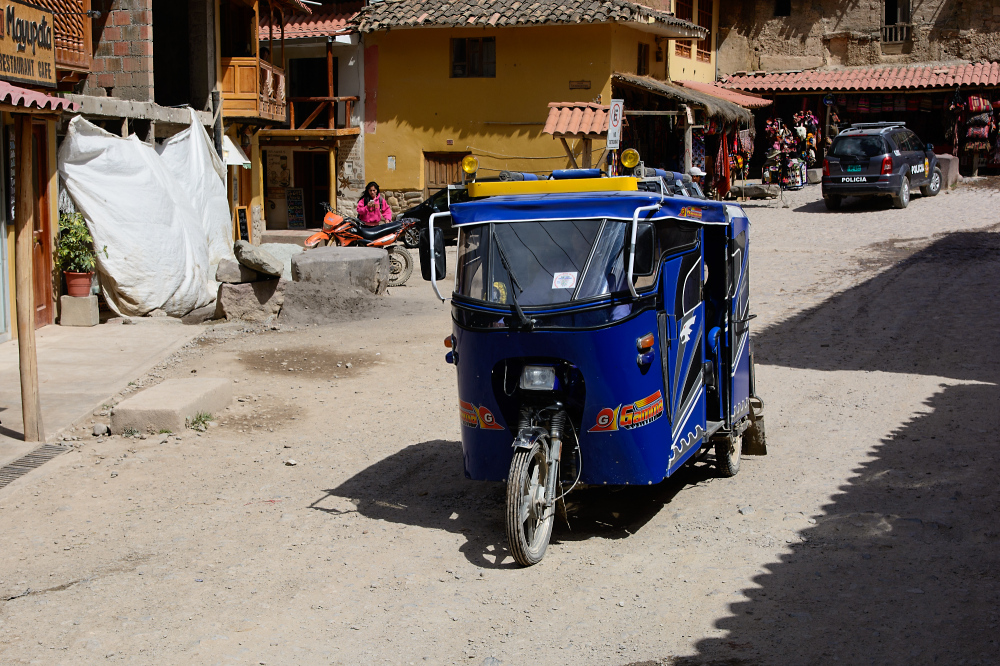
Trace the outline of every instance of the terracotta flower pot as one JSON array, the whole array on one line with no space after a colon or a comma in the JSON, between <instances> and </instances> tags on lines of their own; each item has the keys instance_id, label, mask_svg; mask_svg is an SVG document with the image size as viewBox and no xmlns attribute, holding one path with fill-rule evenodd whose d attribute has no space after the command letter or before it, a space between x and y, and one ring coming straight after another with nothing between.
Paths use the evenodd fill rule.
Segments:
<instances>
[{"instance_id":1,"label":"terracotta flower pot","mask_svg":"<svg viewBox=\"0 0 1000 666\"><path fill-rule=\"evenodd\" d=\"M64 271L67 288L67 295L74 297L85 297L90 296L92 280L94 273L79 273Z\"/></svg>"}]
</instances>

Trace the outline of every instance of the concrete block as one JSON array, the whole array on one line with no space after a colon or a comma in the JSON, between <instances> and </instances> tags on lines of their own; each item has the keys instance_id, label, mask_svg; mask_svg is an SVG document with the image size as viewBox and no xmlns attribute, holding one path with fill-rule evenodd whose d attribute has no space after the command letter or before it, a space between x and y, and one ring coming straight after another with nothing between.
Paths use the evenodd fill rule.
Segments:
<instances>
[{"instance_id":1,"label":"concrete block","mask_svg":"<svg viewBox=\"0 0 1000 666\"><path fill-rule=\"evenodd\" d=\"M233 260L223 259L218 266L215 281L233 284L237 284L257 281L262 278L256 271Z\"/></svg>"},{"instance_id":2,"label":"concrete block","mask_svg":"<svg viewBox=\"0 0 1000 666\"><path fill-rule=\"evenodd\" d=\"M384 249L374 248L319 247L291 258L293 281L359 287L377 294L383 294L387 288L390 271L388 254Z\"/></svg>"},{"instance_id":3,"label":"concrete block","mask_svg":"<svg viewBox=\"0 0 1000 666\"><path fill-rule=\"evenodd\" d=\"M95 294L87 297L74 297L63 295L60 299L60 313L59 322L61 326L68 326L91 327L99 324L99 313L98 298Z\"/></svg>"},{"instance_id":4,"label":"concrete block","mask_svg":"<svg viewBox=\"0 0 1000 666\"><path fill-rule=\"evenodd\" d=\"M942 173L942 188L949 188L953 186L958 182L960 177L959 172L959 158L953 155L947 154L936 154L937 160Z\"/></svg>"},{"instance_id":5,"label":"concrete block","mask_svg":"<svg viewBox=\"0 0 1000 666\"><path fill-rule=\"evenodd\" d=\"M278 279L270 279L251 283L239 284L221 284L218 293L216 318L225 318L230 321L237 320L256 322L262 322L279 314L284 300L283 290L286 282Z\"/></svg>"},{"instance_id":6,"label":"concrete block","mask_svg":"<svg viewBox=\"0 0 1000 666\"><path fill-rule=\"evenodd\" d=\"M183 378L167 380L119 403L111 412L111 430L113 434L123 434L128 428L143 433L165 430L176 433L183 432L187 422L203 412L218 416L232 401L232 380L221 378Z\"/></svg>"},{"instance_id":7,"label":"concrete block","mask_svg":"<svg viewBox=\"0 0 1000 666\"><path fill-rule=\"evenodd\" d=\"M823 170L821 167L817 169L807 169L807 182L810 184L818 184L822 183Z\"/></svg>"}]
</instances>

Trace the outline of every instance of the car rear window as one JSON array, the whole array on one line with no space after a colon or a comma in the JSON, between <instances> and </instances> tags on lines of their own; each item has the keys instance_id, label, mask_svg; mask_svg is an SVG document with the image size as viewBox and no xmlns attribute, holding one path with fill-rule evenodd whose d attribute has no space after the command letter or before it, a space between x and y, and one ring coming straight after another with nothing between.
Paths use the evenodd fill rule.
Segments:
<instances>
[{"instance_id":1,"label":"car rear window","mask_svg":"<svg viewBox=\"0 0 1000 666\"><path fill-rule=\"evenodd\" d=\"M875 135L856 135L854 136L839 136L835 139L830 152L832 156L843 158L872 158L886 153L887 149L881 136Z\"/></svg>"}]
</instances>

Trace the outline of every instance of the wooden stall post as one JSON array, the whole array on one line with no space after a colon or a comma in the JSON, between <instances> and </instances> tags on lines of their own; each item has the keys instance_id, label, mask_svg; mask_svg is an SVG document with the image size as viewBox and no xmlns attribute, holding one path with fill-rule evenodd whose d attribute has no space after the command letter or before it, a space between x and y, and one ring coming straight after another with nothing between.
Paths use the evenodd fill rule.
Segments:
<instances>
[{"instance_id":1,"label":"wooden stall post","mask_svg":"<svg viewBox=\"0 0 1000 666\"><path fill-rule=\"evenodd\" d=\"M39 388L35 339L35 309L33 279L33 259L35 196L33 184L32 124L30 115L15 114L16 154L15 245L15 285L21 397L24 437L25 442L38 442L44 440Z\"/></svg>"},{"instance_id":2,"label":"wooden stall post","mask_svg":"<svg viewBox=\"0 0 1000 666\"><path fill-rule=\"evenodd\" d=\"M326 55L327 77L328 88L327 95L331 99L335 94L334 87L334 71L333 44L332 37L328 37L326 43ZM337 106L335 101L328 101L329 106L328 117L328 128L332 130L336 128L336 118Z\"/></svg>"},{"instance_id":3,"label":"wooden stall post","mask_svg":"<svg viewBox=\"0 0 1000 666\"><path fill-rule=\"evenodd\" d=\"M329 175L330 199L329 203L334 211L338 211L337 186L337 143L335 142L330 145L328 152L329 166Z\"/></svg>"}]
</instances>

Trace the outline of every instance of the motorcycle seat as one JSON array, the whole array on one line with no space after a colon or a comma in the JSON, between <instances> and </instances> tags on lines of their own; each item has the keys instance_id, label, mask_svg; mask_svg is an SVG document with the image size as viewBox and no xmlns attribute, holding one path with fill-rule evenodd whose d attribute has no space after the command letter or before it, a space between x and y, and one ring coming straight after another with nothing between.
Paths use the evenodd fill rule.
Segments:
<instances>
[{"instance_id":1,"label":"motorcycle seat","mask_svg":"<svg viewBox=\"0 0 1000 666\"><path fill-rule=\"evenodd\" d=\"M399 230L402 226L402 222L397 221L377 226L373 226L357 225L358 234L363 238L370 241L375 240L387 234Z\"/></svg>"}]
</instances>

